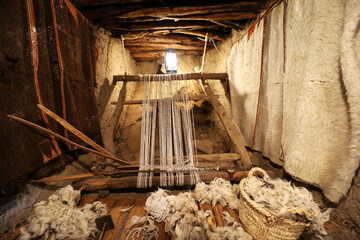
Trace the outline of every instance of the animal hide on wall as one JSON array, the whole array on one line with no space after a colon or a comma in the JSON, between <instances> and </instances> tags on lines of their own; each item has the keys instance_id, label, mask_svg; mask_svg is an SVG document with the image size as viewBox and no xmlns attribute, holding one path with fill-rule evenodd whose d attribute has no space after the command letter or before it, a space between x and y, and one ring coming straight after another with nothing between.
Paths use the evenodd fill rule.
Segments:
<instances>
[{"instance_id":1,"label":"animal hide on wall","mask_svg":"<svg viewBox=\"0 0 360 240\"><path fill-rule=\"evenodd\" d=\"M329 200L336 202L345 194L349 187L358 163L354 159L359 159L358 149L349 159L350 123L346 96L344 92L340 69L340 39L343 31L345 0L328 1L324 0L287 0L286 15L285 39L286 43L285 59L285 74L281 69L284 63L283 30L284 3L277 6L267 15L265 29L264 62L259 111L255 142L255 149L261 151L275 163L282 164L280 159L282 146L285 170L295 178L320 187ZM235 121L243 133L246 145L251 146L255 121L258 90L260 79L262 28L257 26L249 39L245 35L238 44L234 45L228 61L228 66L232 98L232 108ZM348 81L349 87L344 79L346 88L354 86L353 81ZM355 124L356 114L352 114L351 124ZM356 129L352 127L352 136L356 136ZM257 41L261 44L255 45L250 43ZM349 101L350 109L353 104Z\"/></svg>"},{"instance_id":2,"label":"animal hide on wall","mask_svg":"<svg viewBox=\"0 0 360 240\"><path fill-rule=\"evenodd\" d=\"M280 5L267 15L265 30L263 80L261 88L261 95L259 109L259 113L256 132L256 139L254 149L260 151L278 165L284 165L280 158L281 152L280 144L282 127L283 71L283 4ZM263 32L264 18L259 23L256 23L255 27L251 35L250 32L242 37L239 42L234 45L228 60L228 68L229 74L231 95L233 120L237 123L243 135L246 146L252 146L260 81L261 59L263 39Z\"/></svg>"}]
</instances>

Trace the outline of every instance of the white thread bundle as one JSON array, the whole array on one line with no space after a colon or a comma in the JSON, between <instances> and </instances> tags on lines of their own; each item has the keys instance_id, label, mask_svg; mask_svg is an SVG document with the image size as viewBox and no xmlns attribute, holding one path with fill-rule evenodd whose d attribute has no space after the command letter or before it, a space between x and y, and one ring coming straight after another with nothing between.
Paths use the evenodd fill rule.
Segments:
<instances>
[{"instance_id":1,"label":"white thread bundle","mask_svg":"<svg viewBox=\"0 0 360 240\"><path fill-rule=\"evenodd\" d=\"M179 81L185 78L181 75L178 80L171 81L171 75L167 74L154 75L154 81L150 82L150 75L142 76L144 83L142 122L140 152L140 170L150 170L157 169L166 170L170 169L169 171L160 173L160 186L182 186L184 183L184 172L182 169L186 170L190 169L190 175L191 183L194 184L200 181L198 170L195 166L197 162L195 147L192 113L189 107L188 81ZM153 173L142 172L138 174L137 187L142 188L152 187L152 181ZM156 130L157 125L158 126L160 166L154 166ZM186 153L186 160L183 158Z\"/></svg>"},{"instance_id":2,"label":"white thread bundle","mask_svg":"<svg viewBox=\"0 0 360 240\"><path fill-rule=\"evenodd\" d=\"M147 212L151 215L154 220L158 222L162 222L168 215L170 210L170 206L168 201L167 200L167 196L166 192L162 189L159 189L159 190L151 194L151 195L147 200L145 204Z\"/></svg>"}]
</instances>

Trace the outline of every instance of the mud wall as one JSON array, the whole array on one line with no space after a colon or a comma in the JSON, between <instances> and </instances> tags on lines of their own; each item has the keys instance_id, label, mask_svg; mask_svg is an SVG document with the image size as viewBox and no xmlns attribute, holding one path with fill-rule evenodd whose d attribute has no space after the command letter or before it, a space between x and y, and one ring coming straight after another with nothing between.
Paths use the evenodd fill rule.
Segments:
<instances>
[{"instance_id":1,"label":"mud wall","mask_svg":"<svg viewBox=\"0 0 360 240\"><path fill-rule=\"evenodd\" d=\"M37 105L40 97L45 106L62 117L66 113L67 121L96 141L101 144L99 123L93 90L95 81L95 46L90 24L80 16L67 0L53 0L58 33L58 45L60 49L64 71L63 82L61 82L58 56L52 11L50 1L33 1L33 14L35 26L32 30L37 38L36 42L32 41L29 29L29 16L32 12L28 3L32 1L0 1L0 22L1 26L0 43L0 127L0 195L3 201L9 198L19 191L31 173L44 164L43 156L40 149L48 156L51 155L49 142L43 142L48 138L29 128L8 119L6 114L12 114L45 127L45 121ZM39 64L38 69L38 89L34 76L34 68L32 62L35 52L31 51L34 46L37 47ZM63 135L63 129L50 119L51 129ZM59 142L58 146L60 151L64 152L66 146ZM51 144L52 149L56 151L55 145ZM63 95L60 87L63 86ZM69 134L70 139L74 137Z\"/></svg>"}]
</instances>

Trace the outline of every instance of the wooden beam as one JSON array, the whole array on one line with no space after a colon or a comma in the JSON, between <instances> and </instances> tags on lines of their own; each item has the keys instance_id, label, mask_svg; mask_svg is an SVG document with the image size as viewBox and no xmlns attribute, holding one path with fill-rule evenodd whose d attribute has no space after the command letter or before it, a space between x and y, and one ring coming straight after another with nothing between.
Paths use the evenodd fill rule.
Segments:
<instances>
[{"instance_id":1,"label":"wooden beam","mask_svg":"<svg viewBox=\"0 0 360 240\"><path fill-rule=\"evenodd\" d=\"M132 56L135 60L140 61L154 60L155 59L162 58L166 55L165 54L166 51L148 51L144 52L137 52L131 53ZM202 51L186 50L188 51L181 50L177 50L176 52L178 56L183 55L201 55Z\"/></svg>"},{"instance_id":2,"label":"wooden beam","mask_svg":"<svg viewBox=\"0 0 360 240\"><path fill-rule=\"evenodd\" d=\"M150 47L167 48L170 46L172 46L174 48L183 49L192 48L190 47L197 49L200 47L203 48L204 44L205 43L197 39L197 42L187 43L176 43L166 42L166 37L165 39L164 37L163 42L155 42L135 41L125 41L125 47L129 48L130 47Z\"/></svg>"},{"instance_id":3,"label":"wooden beam","mask_svg":"<svg viewBox=\"0 0 360 240\"><path fill-rule=\"evenodd\" d=\"M178 17L174 17L168 16L170 17L163 18L163 20L178 20L176 21L184 20L205 20L209 21L214 20L241 20L254 19L259 15L255 12L224 12L220 13L211 13L203 15L202 14L196 15L190 15Z\"/></svg>"},{"instance_id":4,"label":"wooden beam","mask_svg":"<svg viewBox=\"0 0 360 240\"><path fill-rule=\"evenodd\" d=\"M75 188L79 188L82 187L87 190L115 189L119 189L136 188L137 180L137 176L129 176L131 177L113 178L109 178L91 179L79 182L75 184ZM199 173L202 182L209 183L215 178L222 178L234 182L238 183L242 179L248 176L248 171L239 171L232 174L225 172L203 172ZM152 186L160 186L160 177L155 175L152 179ZM187 186L191 185L191 180L189 175L184 175L184 185ZM268 171L269 176L274 176L274 172Z\"/></svg>"},{"instance_id":5,"label":"wooden beam","mask_svg":"<svg viewBox=\"0 0 360 240\"><path fill-rule=\"evenodd\" d=\"M169 44L171 43L184 44L199 45L203 46L205 44L204 43L195 37L179 34L159 35L155 35L153 34L151 35L147 33L142 34L144 35L136 35L140 38L126 40L127 35L125 33L124 35L126 41L124 43L129 45L132 43L145 43L143 42L150 43L165 43Z\"/></svg>"},{"instance_id":6,"label":"wooden beam","mask_svg":"<svg viewBox=\"0 0 360 240\"><path fill-rule=\"evenodd\" d=\"M169 16L174 16L178 17L188 15L202 14L205 15L211 13L215 13L233 11L251 11L258 10L261 5L259 2L251 1L243 1L239 2L225 4L209 5L195 6L191 6L169 7L143 8L142 8L131 11L115 16L117 18L121 18L125 19L129 18L134 19L146 16L158 18L163 18Z\"/></svg>"},{"instance_id":7,"label":"wooden beam","mask_svg":"<svg viewBox=\"0 0 360 240\"><path fill-rule=\"evenodd\" d=\"M207 28L212 27L217 25L207 21L178 21L164 20L166 21L140 22L135 22L131 24L106 24L105 26L108 28L117 30L130 31L140 31L157 30L168 29L166 30L177 29L192 29Z\"/></svg>"},{"instance_id":8,"label":"wooden beam","mask_svg":"<svg viewBox=\"0 0 360 240\"><path fill-rule=\"evenodd\" d=\"M190 100L196 101L203 100L209 100L209 97L206 95L199 95L191 96L190 94L189 99ZM142 104L143 102L143 100L141 99L137 100L132 100L124 101L124 105L133 105ZM150 102L160 100L158 99L151 99L149 100ZM111 105L116 105L116 102L111 102Z\"/></svg>"},{"instance_id":9,"label":"wooden beam","mask_svg":"<svg viewBox=\"0 0 360 240\"><path fill-rule=\"evenodd\" d=\"M226 39L227 35L225 34L216 33L211 31L199 30L192 30L181 29L177 30L174 30L171 32L175 33L179 33L184 34L201 37L205 38L207 33L209 38L213 38L213 39L222 41Z\"/></svg>"},{"instance_id":10,"label":"wooden beam","mask_svg":"<svg viewBox=\"0 0 360 240\"><path fill-rule=\"evenodd\" d=\"M52 131L42 127L38 125L18 117L12 115L8 115L6 116L14 120L41 131L42 132L48 134L49 136L53 136L63 141L82 149L89 152L108 158L115 160L124 164L130 165L128 162L124 161L110 155L105 154L101 152L88 148L76 143L71 141L56 133Z\"/></svg>"},{"instance_id":11,"label":"wooden beam","mask_svg":"<svg viewBox=\"0 0 360 240\"><path fill-rule=\"evenodd\" d=\"M192 80L201 79L224 80L228 79L228 74L226 73L186 73L184 74L169 74L169 80ZM118 81L126 81L141 82L144 75L114 75L113 77L113 81L117 82ZM156 75L150 75L150 81L154 81L154 76ZM210 99L211 101L211 95L210 97L209 95ZM215 93L214 96L215 98Z\"/></svg>"},{"instance_id":12,"label":"wooden beam","mask_svg":"<svg viewBox=\"0 0 360 240\"><path fill-rule=\"evenodd\" d=\"M97 150L107 155L109 155L115 157L114 155L96 143L80 131L74 127L69 123L50 110L48 109L44 106L40 104L37 105L39 109L48 115L60 124L69 131L82 140Z\"/></svg>"},{"instance_id":13,"label":"wooden beam","mask_svg":"<svg viewBox=\"0 0 360 240\"><path fill-rule=\"evenodd\" d=\"M241 134L239 130L232 120L231 117L223 106L215 95L213 91L207 81L202 80L202 84L204 88L203 88L206 93L210 97L210 101L212 104L216 113L217 113L222 122L224 126L226 131L228 134L234 145L235 151L239 153L241 156L241 161L246 169L250 169L253 164L250 158L244 145L244 142L242 138Z\"/></svg>"},{"instance_id":14,"label":"wooden beam","mask_svg":"<svg viewBox=\"0 0 360 240\"><path fill-rule=\"evenodd\" d=\"M180 50L185 50L200 51L205 48L204 47L199 45L198 46L190 45L176 44L172 43L168 44L157 44L155 43L151 44L145 43L139 43L139 45L133 44L129 45L125 45L126 49L133 53L138 52L145 52L158 51L162 51L160 50L166 51L170 48L174 49L175 51Z\"/></svg>"}]
</instances>

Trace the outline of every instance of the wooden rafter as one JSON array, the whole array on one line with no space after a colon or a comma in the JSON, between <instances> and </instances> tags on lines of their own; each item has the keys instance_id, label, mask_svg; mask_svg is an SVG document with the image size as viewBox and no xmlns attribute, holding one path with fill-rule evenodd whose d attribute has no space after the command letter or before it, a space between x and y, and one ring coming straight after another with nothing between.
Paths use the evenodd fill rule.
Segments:
<instances>
[{"instance_id":1,"label":"wooden rafter","mask_svg":"<svg viewBox=\"0 0 360 240\"><path fill-rule=\"evenodd\" d=\"M243 1L227 4L223 4L203 6L192 6L172 7L168 7L146 8L138 9L114 16L117 18L129 18L134 19L146 16L158 18L163 18L171 16L177 17L189 15L195 15L202 14L207 15L211 13L222 13L231 12L235 10L246 12L251 12L258 9L261 4L259 2L249 1Z\"/></svg>"}]
</instances>

